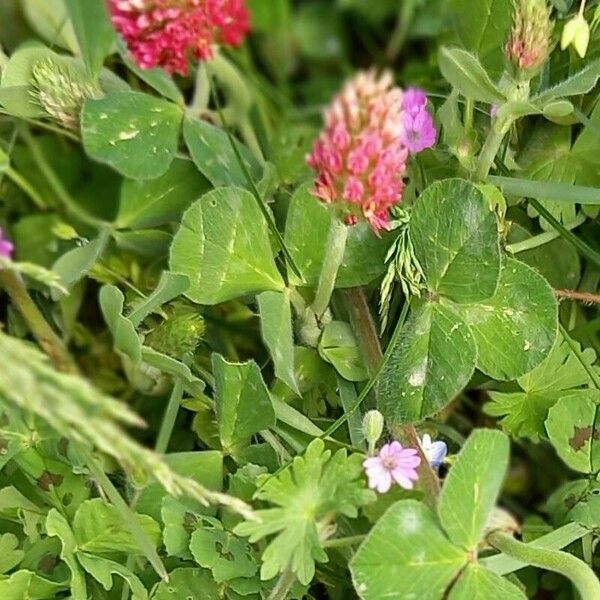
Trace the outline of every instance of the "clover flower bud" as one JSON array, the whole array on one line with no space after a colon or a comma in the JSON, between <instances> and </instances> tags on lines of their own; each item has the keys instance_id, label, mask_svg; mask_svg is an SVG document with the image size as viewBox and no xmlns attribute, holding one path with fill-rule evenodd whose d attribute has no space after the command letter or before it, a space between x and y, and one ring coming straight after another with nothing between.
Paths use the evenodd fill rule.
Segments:
<instances>
[{"instance_id":1,"label":"clover flower bud","mask_svg":"<svg viewBox=\"0 0 600 600\"><path fill-rule=\"evenodd\" d=\"M373 70L360 73L346 84L325 112L325 129L315 143L307 162L317 175L313 194L324 202L335 205L348 225L352 225L364 218L376 232L389 228L389 210L401 202L404 185L403 178L409 153L418 152L433 145L436 134L432 119L426 108L427 100L425 94L418 89L407 93L408 104L405 108L405 93L393 84L392 74L385 72L379 76Z\"/></svg>"},{"instance_id":2,"label":"clover flower bud","mask_svg":"<svg viewBox=\"0 0 600 600\"><path fill-rule=\"evenodd\" d=\"M202 316L195 313L176 315L169 318L149 333L145 340L148 345L158 351L178 359L182 360L191 356L200 342L205 332L205 324Z\"/></svg>"},{"instance_id":3,"label":"clover flower bud","mask_svg":"<svg viewBox=\"0 0 600 600\"><path fill-rule=\"evenodd\" d=\"M573 45L578 55L582 58L586 55L590 39L590 27L583 14L579 13L566 23L561 36L561 49L565 50L568 46Z\"/></svg>"},{"instance_id":4,"label":"clover flower bud","mask_svg":"<svg viewBox=\"0 0 600 600\"><path fill-rule=\"evenodd\" d=\"M35 99L48 114L68 129L77 131L79 129L81 112L85 99L92 97L98 97L101 93L100 89L72 70L52 60L48 59L35 63L32 70L34 89L32 93Z\"/></svg>"},{"instance_id":5,"label":"clover flower bud","mask_svg":"<svg viewBox=\"0 0 600 600\"><path fill-rule=\"evenodd\" d=\"M546 0L514 0L514 15L513 28L506 47L507 59L517 68L532 75L536 73L547 61L550 53L552 32L554 25L550 18L550 9Z\"/></svg>"},{"instance_id":6,"label":"clover flower bud","mask_svg":"<svg viewBox=\"0 0 600 600\"><path fill-rule=\"evenodd\" d=\"M208 60L213 57L215 45L224 45L239 46L244 40L250 28L250 17L245 0L108 0L109 7L113 24L125 41L137 64L144 69L161 67L170 73L189 74L189 59Z\"/></svg>"}]
</instances>

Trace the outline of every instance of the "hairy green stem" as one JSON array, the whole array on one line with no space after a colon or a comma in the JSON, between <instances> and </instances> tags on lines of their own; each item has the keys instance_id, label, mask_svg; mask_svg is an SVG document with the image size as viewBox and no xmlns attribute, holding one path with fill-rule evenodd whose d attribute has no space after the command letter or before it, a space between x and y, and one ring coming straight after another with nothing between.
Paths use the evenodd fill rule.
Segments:
<instances>
[{"instance_id":1,"label":"hairy green stem","mask_svg":"<svg viewBox=\"0 0 600 600\"><path fill-rule=\"evenodd\" d=\"M353 291L347 291L348 307L350 311L352 326L358 338L368 370L371 375L371 379L378 377L381 365L386 363L396 341L396 331L384 356L382 352L376 329L363 290L355 287ZM408 445L416 449L422 461L418 467L419 481L424 492L426 501L431 507L435 507L440 490L440 484L437 475L431 466L422 449L418 435L413 425L397 423L388 423L388 427L394 436Z\"/></svg>"},{"instance_id":2,"label":"hairy green stem","mask_svg":"<svg viewBox=\"0 0 600 600\"><path fill-rule=\"evenodd\" d=\"M19 134L25 142L38 167L44 176L50 186L65 208L66 212L79 221L95 228L100 228L105 227L109 224L102 220L95 217L82 208L70 194L46 158L37 141L26 126L19 127Z\"/></svg>"},{"instance_id":3,"label":"hairy green stem","mask_svg":"<svg viewBox=\"0 0 600 600\"><path fill-rule=\"evenodd\" d=\"M184 385L181 378L176 378L172 390L163 418L155 446L155 451L159 454L163 454L167 451L180 407L183 394Z\"/></svg>"},{"instance_id":4,"label":"hairy green stem","mask_svg":"<svg viewBox=\"0 0 600 600\"><path fill-rule=\"evenodd\" d=\"M496 130L493 125L484 144L479 155L475 175L477 181L484 181L487 177L504 138L506 132L506 128L504 128L500 131Z\"/></svg>"},{"instance_id":5,"label":"hairy green stem","mask_svg":"<svg viewBox=\"0 0 600 600\"><path fill-rule=\"evenodd\" d=\"M20 275L7 269L0 271L0 283L5 289L14 305L21 314L39 345L50 358L59 371L70 373L77 373L77 368L62 340L47 322L28 292Z\"/></svg>"},{"instance_id":6,"label":"hairy green stem","mask_svg":"<svg viewBox=\"0 0 600 600\"><path fill-rule=\"evenodd\" d=\"M286 600L289 592L296 580L296 575L289 566L282 573L267 600Z\"/></svg>"},{"instance_id":7,"label":"hairy green stem","mask_svg":"<svg viewBox=\"0 0 600 600\"><path fill-rule=\"evenodd\" d=\"M574 584L582 599L600 598L600 582L592 570L580 559L568 553L557 550L540 549L517 540L507 533L498 531L490 534L487 539L490 545L507 555L522 561L529 565L558 573L568 578Z\"/></svg>"},{"instance_id":8,"label":"hairy green stem","mask_svg":"<svg viewBox=\"0 0 600 600\"><path fill-rule=\"evenodd\" d=\"M343 547L360 544L367 537L365 533L360 535L357 535L327 540L321 545L325 548L336 548Z\"/></svg>"},{"instance_id":9,"label":"hairy green stem","mask_svg":"<svg viewBox=\"0 0 600 600\"><path fill-rule=\"evenodd\" d=\"M103 469L87 449L79 448L86 459L86 463L91 473L110 501L118 511L150 563L161 579L169 581L168 573L153 543L139 523L138 516L127 503L105 473Z\"/></svg>"},{"instance_id":10,"label":"hairy green stem","mask_svg":"<svg viewBox=\"0 0 600 600\"><path fill-rule=\"evenodd\" d=\"M339 219L335 218L332 221L327 240L327 245L316 294L312 307L318 319L321 319L329 304L334 287L338 271L342 263L347 239L347 227Z\"/></svg>"},{"instance_id":11,"label":"hairy green stem","mask_svg":"<svg viewBox=\"0 0 600 600\"><path fill-rule=\"evenodd\" d=\"M546 244L560 237L561 233L555 230L544 232L521 241L506 246L506 250L512 254L517 254L521 252L536 248ZM569 231L576 228L585 222L587 218L582 212L570 223L563 226Z\"/></svg>"}]
</instances>

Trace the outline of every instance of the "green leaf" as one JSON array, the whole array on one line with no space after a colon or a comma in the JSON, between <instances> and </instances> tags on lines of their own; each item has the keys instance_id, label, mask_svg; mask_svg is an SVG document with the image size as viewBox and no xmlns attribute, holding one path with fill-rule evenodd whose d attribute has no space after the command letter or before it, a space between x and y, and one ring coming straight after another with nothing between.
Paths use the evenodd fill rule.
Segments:
<instances>
[{"instance_id":1,"label":"green leaf","mask_svg":"<svg viewBox=\"0 0 600 600\"><path fill-rule=\"evenodd\" d=\"M297 394L300 395L295 373L294 339L293 334L289 292L286 288L283 292L274 292L270 291L264 292L257 296L260 317L262 337L270 353L273 360L275 375Z\"/></svg>"},{"instance_id":2,"label":"green leaf","mask_svg":"<svg viewBox=\"0 0 600 600\"><path fill-rule=\"evenodd\" d=\"M115 348L123 354L132 360L134 364L138 364L141 360L141 343L133 323L122 315L124 303L124 295L116 286L108 285L104 285L100 291L99 299L101 311L111 333L113 337Z\"/></svg>"},{"instance_id":3,"label":"green leaf","mask_svg":"<svg viewBox=\"0 0 600 600\"><path fill-rule=\"evenodd\" d=\"M159 583L151 597L151 600L176 600L191 599L214 600L221 600L222 597L217 585L207 570L195 568L179 568L169 573L169 581L162 581Z\"/></svg>"},{"instance_id":4,"label":"green leaf","mask_svg":"<svg viewBox=\"0 0 600 600\"><path fill-rule=\"evenodd\" d=\"M146 229L134 231L113 231L112 235L117 245L120 249L154 259L162 259L168 255L169 248L172 241L172 235L162 230Z\"/></svg>"},{"instance_id":5,"label":"green leaf","mask_svg":"<svg viewBox=\"0 0 600 600\"><path fill-rule=\"evenodd\" d=\"M507 436L499 431L480 429L473 432L461 450L444 483L439 500L438 510L440 521L450 539L459 546L470 552L476 549L482 538L486 524L495 505L507 470L509 457L509 444Z\"/></svg>"},{"instance_id":6,"label":"green leaf","mask_svg":"<svg viewBox=\"0 0 600 600\"><path fill-rule=\"evenodd\" d=\"M165 174L155 179L141 181L128 179L124 181L121 190L120 206L115 225L119 228L139 228L156 227L180 220L182 213L196 200L209 190L210 186L208 181L198 171L190 161L175 159Z\"/></svg>"},{"instance_id":7,"label":"green leaf","mask_svg":"<svg viewBox=\"0 0 600 600\"><path fill-rule=\"evenodd\" d=\"M453 310L435 303L426 303L415 306L389 359L380 376L377 393L379 409L388 418L403 422L415 422L439 411L455 397L468 382L473 374L476 357L476 347L469 327Z\"/></svg>"},{"instance_id":8,"label":"green leaf","mask_svg":"<svg viewBox=\"0 0 600 600\"><path fill-rule=\"evenodd\" d=\"M68 49L74 54L79 54L79 48L73 27L69 20L64 0L22 0L22 5L25 16L35 31L52 46L58 46Z\"/></svg>"},{"instance_id":9,"label":"green leaf","mask_svg":"<svg viewBox=\"0 0 600 600\"><path fill-rule=\"evenodd\" d=\"M285 242L302 274L304 281L300 281L294 274L290 272L290 281L295 285L317 286L326 250L327 238L332 218L336 218L328 207L310 193L310 185L306 184L298 188L293 197L288 210L285 231ZM377 237L367 223L359 223L349 229L343 261L337 273L336 288L354 287L368 284L385 271L385 258L394 236L390 234Z\"/></svg>"},{"instance_id":10,"label":"green leaf","mask_svg":"<svg viewBox=\"0 0 600 600\"><path fill-rule=\"evenodd\" d=\"M523 392L506 393L502 392L488 392L492 401L484 406L484 411L491 416L501 417L500 423L506 432L515 437L529 437L535 441L546 436L545 421L548 415L548 411L560 397L579 387L593 384L588 372L596 360L596 354L592 348L585 348L581 354L585 365L584 367L565 340L558 337L550 353L539 366L517 380ZM578 346L577 341L570 341Z\"/></svg>"},{"instance_id":11,"label":"green leaf","mask_svg":"<svg viewBox=\"0 0 600 600\"><path fill-rule=\"evenodd\" d=\"M496 379L509 380L522 376L538 366L551 350L557 336L557 305L553 291L545 280L527 265L513 259L506 259L501 274L498 289L492 298L477 304L454 306L469 325L477 346L477 368Z\"/></svg>"},{"instance_id":12,"label":"green leaf","mask_svg":"<svg viewBox=\"0 0 600 600\"><path fill-rule=\"evenodd\" d=\"M589 389L574 392L562 397L549 411L545 426L550 440L561 459L572 469L585 473L597 472L600 468L600 446L597 442L598 435L597 424L597 411L600 400L600 391Z\"/></svg>"},{"instance_id":13,"label":"green leaf","mask_svg":"<svg viewBox=\"0 0 600 600\"><path fill-rule=\"evenodd\" d=\"M65 590L66 586L60 583L46 579L29 570L20 570L10 575L7 579L0 580L0 596L4 600L53 600L58 596L61 591Z\"/></svg>"},{"instance_id":14,"label":"green leaf","mask_svg":"<svg viewBox=\"0 0 600 600\"><path fill-rule=\"evenodd\" d=\"M281 291L285 287L282 278L276 267L270 245L267 225L251 193L239 188L220 188L208 193L190 207L184 215L181 226L174 238L171 250L170 265L172 270L189 276L191 284L186 296L200 304L217 304L241 296L270 290Z\"/></svg>"},{"instance_id":15,"label":"green leaf","mask_svg":"<svg viewBox=\"0 0 600 600\"><path fill-rule=\"evenodd\" d=\"M133 600L146 600L148 597L147 591L138 577L128 568L114 561L108 559L84 552L78 552L78 559L84 570L100 583L101 583L105 590L110 591L113 587L113 574L119 575L127 583L133 594Z\"/></svg>"},{"instance_id":16,"label":"green leaf","mask_svg":"<svg viewBox=\"0 0 600 600\"><path fill-rule=\"evenodd\" d=\"M82 114L82 138L85 151L91 158L111 166L124 176L134 179L151 179L159 177L167 172L177 150L182 111L176 104L142 93L132 91L110 92L100 99L89 99L85 102Z\"/></svg>"},{"instance_id":17,"label":"green leaf","mask_svg":"<svg viewBox=\"0 0 600 600\"><path fill-rule=\"evenodd\" d=\"M458 41L468 50L474 52L485 66L499 76L503 71L505 63L504 48L512 23L512 4L503 0L479 0L475 2L468 0L446 0L445 6L445 15L448 23L454 31Z\"/></svg>"},{"instance_id":18,"label":"green leaf","mask_svg":"<svg viewBox=\"0 0 600 600\"><path fill-rule=\"evenodd\" d=\"M433 292L444 295L456 302L474 302L486 299L493 295L497 287L500 270L500 252L496 217L481 190L469 182L458 179L449 179L430 185L419 198L411 214L410 231L416 255L424 271L429 289Z\"/></svg>"},{"instance_id":19,"label":"green leaf","mask_svg":"<svg viewBox=\"0 0 600 600\"><path fill-rule=\"evenodd\" d=\"M221 441L224 448L231 451L235 446L246 441L253 435L261 430L271 428L275 423L275 414L269 393L256 362L238 363L229 363L218 354L213 354L212 359L213 372L215 379L215 403Z\"/></svg>"},{"instance_id":20,"label":"green leaf","mask_svg":"<svg viewBox=\"0 0 600 600\"><path fill-rule=\"evenodd\" d=\"M164 525L163 532L163 542L168 555L190 560L193 559L189 546L191 534L196 526L198 518L196 514L189 509L186 505L166 494L162 499L161 516Z\"/></svg>"},{"instance_id":21,"label":"green leaf","mask_svg":"<svg viewBox=\"0 0 600 600\"><path fill-rule=\"evenodd\" d=\"M68 567L71 572L71 592L73 600L87 600L87 588L84 574L80 567L78 562L75 557L75 553L77 549L77 543L69 525L66 520L56 509L52 508L49 512L46 521L46 531L49 536L59 537L62 543L61 557Z\"/></svg>"},{"instance_id":22,"label":"green leaf","mask_svg":"<svg viewBox=\"0 0 600 600\"><path fill-rule=\"evenodd\" d=\"M19 540L13 533L4 533L0 535L0 573L3 574L15 568L21 561L25 554L23 550L18 549L19 544Z\"/></svg>"},{"instance_id":23,"label":"green leaf","mask_svg":"<svg viewBox=\"0 0 600 600\"><path fill-rule=\"evenodd\" d=\"M78 41L86 65L91 76L95 79L102 68L104 60L111 50L116 38L114 28L111 23L106 3L102 0L65 0L66 7Z\"/></svg>"},{"instance_id":24,"label":"green leaf","mask_svg":"<svg viewBox=\"0 0 600 600\"><path fill-rule=\"evenodd\" d=\"M448 597L448 600L488 600L495 598L506 600L526 600L527 597L524 592L511 582L497 574L476 563L470 563L461 575L458 581L453 587Z\"/></svg>"},{"instance_id":25,"label":"green leaf","mask_svg":"<svg viewBox=\"0 0 600 600\"><path fill-rule=\"evenodd\" d=\"M244 540L218 527L209 527L205 526L193 532L191 536L190 549L196 561L200 566L210 569L216 582L221 583L238 577L251 578L258 572L258 566L252 556L249 544Z\"/></svg>"},{"instance_id":26,"label":"green leaf","mask_svg":"<svg viewBox=\"0 0 600 600\"><path fill-rule=\"evenodd\" d=\"M112 505L105 502L99 498L82 502L77 511L73 521L73 532L77 545L77 551L95 554L111 554L115 552L123 552L136 555L143 555L144 551L139 546L129 527L117 509ZM141 527L156 546L160 539L160 529L155 520L146 515L137 515Z\"/></svg>"},{"instance_id":27,"label":"green leaf","mask_svg":"<svg viewBox=\"0 0 600 600\"><path fill-rule=\"evenodd\" d=\"M255 511L259 521L247 521L235 526L234 533L249 537L249 541L253 543L268 536L275 535L262 554L261 579L268 580L290 567L304 586L310 583L315 573L315 561L324 562L328 559L319 537L319 523L325 517L329 525L338 513L356 519L359 507L373 500L374 493L365 489L362 474L362 456L357 454L347 457L345 450L340 450L334 455L324 449L324 441L315 438L310 444L303 455L294 457L291 467L283 471L276 477L266 475L258 479L259 486L255 495L257 499L271 502L278 507Z\"/></svg>"},{"instance_id":28,"label":"green leaf","mask_svg":"<svg viewBox=\"0 0 600 600\"><path fill-rule=\"evenodd\" d=\"M544 105L557 98L583 95L592 90L600 77L600 59L597 59L589 63L580 71L571 76L565 80L543 91L534 97L532 101L539 105Z\"/></svg>"},{"instance_id":29,"label":"green leaf","mask_svg":"<svg viewBox=\"0 0 600 600\"><path fill-rule=\"evenodd\" d=\"M491 104L496 103L500 104L504 102L505 98L501 91L492 81L482 65L474 55L462 49L442 47L439 54L439 68L444 78L449 82L451 86L467 98Z\"/></svg>"},{"instance_id":30,"label":"green leaf","mask_svg":"<svg viewBox=\"0 0 600 600\"><path fill-rule=\"evenodd\" d=\"M186 118L184 121L183 130L185 142L198 169L215 187L226 186L234 186L247 187L247 179L232 148L227 133L221 129L202 120ZM261 168L254 156L248 148L236 140L235 142L242 158L254 182L259 181L261 174Z\"/></svg>"},{"instance_id":31,"label":"green leaf","mask_svg":"<svg viewBox=\"0 0 600 600\"><path fill-rule=\"evenodd\" d=\"M368 379L368 373L362 357L361 352L354 334L351 327L348 323L340 321L332 321L324 327L320 340L318 348L320 356L325 360L333 365L340 375L349 381L359 382Z\"/></svg>"},{"instance_id":32,"label":"green leaf","mask_svg":"<svg viewBox=\"0 0 600 600\"><path fill-rule=\"evenodd\" d=\"M189 286L189 279L184 275L167 271L163 271L156 287L153 292L142 301L137 303L132 311L129 315L129 320L137 327L147 316L156 311L163 305L184 293Z\"/></svg>"},{"instance_id":33,"label":"green leaf","mask_svg":"<svg viewBox=\"0 0 600 600\"><path fill-rule=\"evenodd\" d=\"M160 68L147 69L139 67L135 61L131 57L125 44L122 39L117 39L117 48L121 58L130 71L156 91L166 98L183 107L185 106L185 100L179 88L172 78L164 69Z\"/></svg>"},{"instance_id":34,"label":"green leaf","mask_svg":"<svg viewBox=\"0 0 600 600\"><path fill-rule=\"evenodd\" d=\"M436 600L444 597L446 590L467 562L466 552L453 545L442 532L435 516L425 505L414 500L400 500L389 509L375 525L350 562L350 569L355 589L362 600L403 600L413 598Z\"/></svg>"},{"instance_id":35,"label":"green leaf","mask_svg":"<svg viewBox=\"0 0 600 600\"><path fill-rule=\"evenodd\" d=\"M61 286L67 290L71 288L84 277L85 277L101 257L105 250L110 239L108 230L103 230L95 239L89 242L84 245L75 247L64 254L59 258L53 266L53 272L59 276ZM55 299L59 298L63 293L57 290L52 293Z\"/></svg>"},{"instance_id":36,"label":"green leaf","mask_svg":"<svg viewBox=\"0 0 600 600\"><path fill-rule=\"evenodd\" d=\"M164 459L169 468L182 477L188 477L210 490L221 491L223 475L223 457L221 452L217 451L206 450L202 451L173 453L165 455ZM154 482L143 489L135 509L139 512L150 516L156 521L161 521L161 506L164 500L168 495L164 487L160 483ZM191 513L210 515L216 514L216 507L206 505L191 499L179 498Z\"/></svg>"}]
</instances>

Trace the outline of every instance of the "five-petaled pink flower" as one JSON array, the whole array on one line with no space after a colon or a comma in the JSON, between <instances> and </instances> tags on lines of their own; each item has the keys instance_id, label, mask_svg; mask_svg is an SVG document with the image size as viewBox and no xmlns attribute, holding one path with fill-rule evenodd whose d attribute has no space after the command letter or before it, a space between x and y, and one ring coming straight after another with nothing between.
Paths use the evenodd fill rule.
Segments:
<instances>
[{"instance_id":1,"label":"five-petaled pink flower","mask_svg":"<svg viewBox=\"0 0 600 600\"><path fill-rule=\"evenodd\" d=\"M418 477L416 469L422 461L414 448L404 448L397 440L383 446L377 456L367 458L363 463L368 479L369 488L374 489L381 493L388 492L394 482L406 489L412 489Z\"/></svg>"},{"instance_id":2,"label":"five-petaled pink flower","mask_svg":"<svg viewBox=\"0 0 600 600\"><path fill-rule=\"evenodd\" d=\"M348 82L325 111L325 129L315 143L307 162L317 172L313 193L324 202L335 204L347 224L352 225L362 218L369 222L376 232L389 227L389 210L401 201L409 152L417 152L435 143L435 129L433 121L426 108L427 98L422 90L412 89L405 93L393 84L392 74L386 72L379 76L373 70L361 73Z\"/></svg>"},{"instance_id":3,"label":"five-petaled pink flower","mask_svg":"<svg viewBox=\"0 0 600 600\"><path fill-rule=\"evenodd\" d=\"M188 73L190 59L208 60L213 56L215 44L240 45L244 40L250 28L250 19L245 0L108 0L113 23L115 27L124 39L129 49L139 66L143 68L161 67L170 73L178 73L184 75Z\"/></svg>"},{"instance_id":4,"label":"five-petaled pink flower","mask_svg":"<svg viewBox=\"0 0 600 600\"><path fill-rule=\"evenodd\" d=\"M14 244L4 237L4 233L2 228L0 227L0 257L11 259L14 249Z\"/></svg>"}]
</instances>

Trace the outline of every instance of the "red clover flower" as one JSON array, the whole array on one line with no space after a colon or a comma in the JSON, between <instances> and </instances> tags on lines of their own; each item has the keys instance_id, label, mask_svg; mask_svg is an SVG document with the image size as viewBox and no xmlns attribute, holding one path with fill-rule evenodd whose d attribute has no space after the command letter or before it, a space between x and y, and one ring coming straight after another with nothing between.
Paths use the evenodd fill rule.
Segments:
<instances>
[{"instance_id":1,"label":"red clover flower","mask_svg":"<svg viewBox=\"0 0 600 600\"><path fill-rule=\"evenodd\" d=\"M238 46L243 42L250 28L250 15L244 0L108 0L113 23L115 27L121 35L139 66L146 69L162 66L167 72L187 75L190 59L207 60L213 57L215 44Z\"/></svg>"},{"instance_id":2,"label":"red clover flower","mask_svg":"<svg viewBox=\"0 0 600 600\"><path fill-rule=\"evenodd\" d=\"M347 83L325 112L325 127L306 160L316 172L317 176L313 193L324 202L334 204L341 210L347 224L355 224L360 217L366 219L375 231L389 228L389 210L401 201L404 184L403 178L409 153L416 153L435 144L436 133L432 118L427 109L427 96L420 90L410 89L405 93L398 87L394 86L391 74L386 72L379 76L372 70L360 73Z\"/></svg>"}]
</instances>

